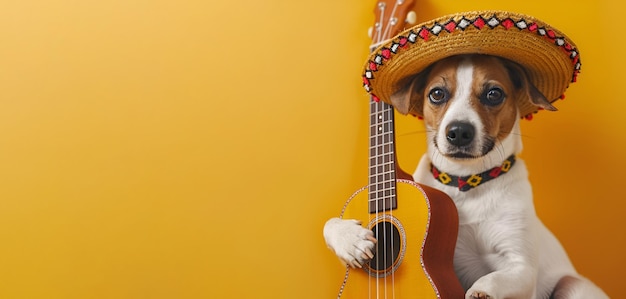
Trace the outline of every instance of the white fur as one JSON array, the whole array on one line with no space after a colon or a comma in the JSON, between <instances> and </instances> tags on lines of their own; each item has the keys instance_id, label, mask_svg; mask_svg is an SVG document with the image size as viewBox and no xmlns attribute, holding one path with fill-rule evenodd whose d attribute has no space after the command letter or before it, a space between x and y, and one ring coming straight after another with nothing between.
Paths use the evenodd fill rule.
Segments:
<instances>
[{"instance_id":1,"label":"white fur","mask_svg":"<svg viewBox=\"0 0 626 299\"><path fill-rule=\"evenodd\" d=\"M427 128L428 152L422 157L414 175L414 181L442 190L453 199L459 214L459 231L454 259L455 271L466 291L466 298L488 298L492 299L519 298L548 299L562 277L574 277L566 289L570 292L559 298L609 298L598 287L577 273L560 243L536 215L533 203L532 191L525 164L519 157L508 173L468 191L462 192L456 187L443 185L433 177L430 171L431 162L440 170L454 175L463 176L481 172L500 165L512 154L519 154L522 149L519 121L515 121L512 133L496 144L495 148L482 157L470 160L456 160L448 158L441 153L447 143L444 129L437 132L437 128ZM328 221L324 229L324 234L328 246L335 251L341 260L351 265L364 263L357 257L367 248L373 248L374 242L365 243L367 231L353 220L343 220L335 218ZM441 129L451 122L462 120L471 122L476 128L476 137L481 143L485 133L481 119L469 103L473 77L473 68L470 61L464 60L457 69L457 89L440 124ZM435 148L434 139L441 148Z\"/></svg>"},{"instance_id":2,"label":"white fur","mask_svg":"<svg viewBox=\"0 0 626 299\"><path fill-rule=\"evenodd\" d=\"M496 148L483 157L469 161L459 161L443 157L432 141L435 137L439 144L444 144L446 136L443 129L438 131L434 128L428 128L428 152L422 158L414 174L415 181L440 189L449 195L456 204L459 215L459 231L454 259L455 271L466 291L466 299L478 294L494 299L503 298L549 298L555 286L563 276L579 277L562 246L552 233L547 229L536 215L533 203L532 191L525 164L519 157L508 173L466 192L459 191L457 187L443 185L435 179L430 171L431 160L441 171L457 175L468 175L481 172L500 165L509 155L521 153L522 147L519 121L515 121L513 132L495 146ZM476 139L481 140L484 136L480 120L472 110L468 111L472 77L470 68L465 60L458 69L457 78L459 85L454 100L443 118L440 128L445 128L449 122L461 120L468 120L476 126ZM582 279L578 291L566 298L608 298L601 290L586 280Z\"/></svg>"},{"instance_id":3,"label":"white fur","mask_svg":"<svg viewBox=\"0 0 626 299\"><path fill-rule=\"evenodd\" d=\"M474 125L477 132L482 132L484 128L481 122L478 114L472 107L469 101L452 101L447 111L442 120L441 125L443 127L447 127L447 125L454 121L466 121ZM459 83L453 96L453 98L470 98L472 91L472 85L473 67L469 60L463 60L457 72L457 82ZM441 147L448 145L446 134L441 134L434 136ZM478 148L482 146L482 140L474 145L474 147ZM429 136L432 140L433 136Z\"/></svg>"},{"instance_id":4,"label":"white fur","mask_svg":"<svg viewBox=\"0 0 626 299\"><path fill-rule=\"evenodd\" d=\"M373 250L375 243L370 239L374 237L372 231L361 226L359 221L352 219L345 220L338 218L332 218L325 223L323 234L328 247L333 250L343 264L351 266L353 268L357 267L359 268L369 259L362 255Z\"/></svg>"},{"instance_id":5,"label":"white fur","mask_svg":"<svg viewBox=\"0 0 626 299\"><path fill-rule=\"evenodd\" d=\"M536 215L534 209L531 186L527 178L528 174L524 163L519 157L508 173L479 187L466 192L461 192L455 187L445 186L435 180L430 171L430 160L447 161L436 166L441 170L456 169L460 167L430 151L422 158L414 174L415 181L438 188L448 194L456 204L459 215L459 232L454 260L455 271L466 291L469 299L474 292L483 292L493 298L549 298L552 290L562 276L580 277L575 270L562 246L552 233L547 229ZM587 282L576 295L567 298L609 298L591 283ZM510 154L520 152L505 149L521 148L506 144L522 144L518 134L511 134L501 145L503 153L491 153L487 155L502 155L505 159ZM493 157L484 157L488 160L497 160ZM519 131L519 122L514 127Z\"/></svg>"}]
</instances>

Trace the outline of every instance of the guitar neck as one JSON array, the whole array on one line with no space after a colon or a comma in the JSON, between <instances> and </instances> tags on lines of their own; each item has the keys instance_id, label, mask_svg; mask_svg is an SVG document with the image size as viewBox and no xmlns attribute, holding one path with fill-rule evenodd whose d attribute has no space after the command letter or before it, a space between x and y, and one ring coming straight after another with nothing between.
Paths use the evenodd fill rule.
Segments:
<instances>
[{"instance_id":1,"label":"guitar neck","mask_svg":"<svg viewBox=\"0 0 626 299\"><path fill-rule=\"evenodd\" d=\"M396 169L394 127L394 111L392 106L381 101L375 101L373 99L370 103L370 123L369 158L369 209L370 213L380 212L397 208L396 191Z\"/></svg>"},{"instance_id":2,"label":"guitar neck","mask_svg":"<svg viewBox=\"0 0 626 299\"><path fill-rule=\"evenodd\" d=\"M396 191L396 176L411 177L396 167L394 128L394 111L392 106L381 101L370 99L370 126L369 169L369 212L374 213L391 210L397 208ZM414 23L416 15L409 10L413 7L413 0L395 0L391 1L379 0L376 5L374 11L376 18L374 25L370 30L372 41L370 52L383 42L402 30L407 23Z\"/></svg>"}]
</instances>

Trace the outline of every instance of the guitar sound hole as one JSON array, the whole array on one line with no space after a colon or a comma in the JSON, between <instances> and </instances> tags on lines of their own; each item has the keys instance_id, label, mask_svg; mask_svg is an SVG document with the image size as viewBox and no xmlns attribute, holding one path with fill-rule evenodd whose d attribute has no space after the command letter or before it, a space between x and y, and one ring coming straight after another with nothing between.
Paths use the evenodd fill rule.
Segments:
<instances>
[{"instance_id":1,"label":"guitar sound hole","mask_svg":"<svg viewBox=\"0 0 626 299\"><path fill-rule=\"evenodd\" d=\"M400 233L397 228L393 223L386 221L381 221L372 228L374 235L378 241L375 255L369 264L371 269L377 272L380 271L386 272L387 270L392 268L400 254L402 242L400 237Z\"/></svg>"}]
</instances>

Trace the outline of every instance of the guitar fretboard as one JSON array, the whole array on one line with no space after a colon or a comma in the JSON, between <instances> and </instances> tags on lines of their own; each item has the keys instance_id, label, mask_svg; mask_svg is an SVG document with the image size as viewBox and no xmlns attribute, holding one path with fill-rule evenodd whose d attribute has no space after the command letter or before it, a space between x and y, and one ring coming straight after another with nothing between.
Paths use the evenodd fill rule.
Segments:
<instances>
[{"instance_id":1,"label":"guitar fretboard","mask_svg":"<svg viewBox=\"0 0 626 299\"><path fill-rule=\"evenodd\" d=\"M389 210L397 208L396 193L394 130L394 114L393 107L383 102L371 101L370 108L370 121L369 166L369 212L372 213Z\"/></svg>"},{"instance_id":2,"label":"guitar fretboard","mask_svg":"<svg viewBox=\"0 0 626 299\"><path fill-rule=\"evenodd\" d=\"M396 177L394 135L394 111L392 106L383 102L370 100L370 126L369 169L369 212L373 213L397 209L396 190ZM370 47L370 52L383 42L398 32L408 23L415 23L415 13L409 12L414 2L411 0L397 0L393 1L378 1L374 10L376 21L371 31L372 43Z\"/></svg>"}]
</instances>

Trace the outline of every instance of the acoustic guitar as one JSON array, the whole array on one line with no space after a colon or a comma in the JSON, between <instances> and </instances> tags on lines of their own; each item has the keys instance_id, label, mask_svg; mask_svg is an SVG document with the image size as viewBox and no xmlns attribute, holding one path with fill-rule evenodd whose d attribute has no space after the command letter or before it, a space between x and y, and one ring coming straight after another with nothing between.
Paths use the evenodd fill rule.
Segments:
<instances>
[{"instance_id":1,"label":"acoustic guitar","mask_svg":"<svg viewBox=\"0 0 626 299\"><path fill-rule=\"evenodd\" d=\"M383 102L372 99L370 104L369 157L369 184L355 192L346 202L341 213L340 218L360 220L367 228L372 230L377 240L375 256L360 269L352 270L348 267L338 297L351 298L464 298L464 292L454 272L453 265L453 258L458 230L458 215L455 205L447 195L440 191L412 182L411 176L398 167L395 154L394 113L393 107ZM398 0L396 1L379 1L375 8L376 21L371 31L372 41L371 51L379 44L394 35L406 26L406 16L412 10L413 0Z\"/></svg>"}]
</instances>

